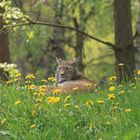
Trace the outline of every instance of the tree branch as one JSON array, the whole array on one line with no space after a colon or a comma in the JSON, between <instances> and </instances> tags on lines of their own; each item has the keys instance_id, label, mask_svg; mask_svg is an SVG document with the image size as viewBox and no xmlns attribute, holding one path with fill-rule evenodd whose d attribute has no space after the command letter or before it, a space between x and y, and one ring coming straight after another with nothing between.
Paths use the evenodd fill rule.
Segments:
<instances>
[{"instance_id":1,"label":"tree branch","mask_svg":"<svg viewBox=\"0 0 140 140\"><path fill-rule=\"evenodd\" d=\"M110 57L115 55L111 53L111 54L104 55L97 58L94 58L90 60L87 62L86 61L86 65L87 65L93 62L94 61L106 58L106 57Z\"/></svg>"},{"instance_id":2,"label":"tree branch","mask_svg":"<svg viewBox=\"0 0 140 140\"><path fill-rule=\"evenodd\" d=\"M79 32L87 37L88 37L98 42L108 46L112 48L113 50L115 47L115 45L110 42L106 41L104 41L91 35L90 35L87 33L76 28L64 25L56 24L47 22L35 21L32 20L27 17L23 17L26 18L28 22L26 23L17 24L13 25L8 25L3 29L7 28L20 26L29 25L38 25L51 26L55 27L68 29L71 30L78 32Z\"/></svg>"}]
</instances>

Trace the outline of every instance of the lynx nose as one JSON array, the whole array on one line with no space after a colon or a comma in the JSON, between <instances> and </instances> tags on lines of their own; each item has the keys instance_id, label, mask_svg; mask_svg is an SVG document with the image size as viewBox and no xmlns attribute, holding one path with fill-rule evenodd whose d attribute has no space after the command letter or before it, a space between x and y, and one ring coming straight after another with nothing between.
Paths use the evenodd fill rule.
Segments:
<instances>
[{"instance_id":1,"label":"lynx nose","mask_svg":"<svg viewBox=\"0 0 140 140\"><path fill-rule=\"evenodd\" d=\"M64 71L60 71L61 76L63 77L64 75Z\"/></svg>"}]
</instances>

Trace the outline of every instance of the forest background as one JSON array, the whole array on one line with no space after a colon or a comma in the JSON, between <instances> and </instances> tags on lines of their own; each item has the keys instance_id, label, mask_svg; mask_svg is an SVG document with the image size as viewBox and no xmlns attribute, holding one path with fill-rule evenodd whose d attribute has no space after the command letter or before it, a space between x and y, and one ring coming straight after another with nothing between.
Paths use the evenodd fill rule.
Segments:
<instances>
[{"instance_id":1,"label":"forest background","mask_svg":"<svg viewBox=\"0 0 140 140\"><path fill-rule=\"evenodd\" d=\"M36 74L39 78L46 78L49 76L54 75L55 71L56 64L55 60L55 56L66 59L69 59L80 56L79 69L88 77L90 77L90 79L98 81L107 77L115 74L115 57L114 50L108 45L111 41L111 43L115 43L115 22L114 17L115 13L114 8L115 7L114 0L70 0L29 0L31 1L23 0L2 0L1 3L1 21L1 35L0 37L1 41L0 62L14 63L18 65L18 70L19 68L23 75L25 75L28 73L32 73ZM132 18L132 24L134 43L135 48L137 53L135 53L137 69L139 69L138 65L139 63L139 46L138 42L139 38L136 34L137 26L139 22L139 0L124 0L123 3L131 3L131 5L125 5L131 8ZM26 22L30 20L36 22L50 23L54 25L49 25L30 24L26 25ZM65 26L72 27L85 33L89 35L93 35L95 39L93 39L81 33L71 29L65 28ZM103 40L106 44L98 41L95 38ZM59 25L63 27L56 27L55 25ZM22 27L17 25L22 23ZM129 32L125 32L126 36ZM120 0L117 1L122 4Z\"/></svg>"}]
</instances>

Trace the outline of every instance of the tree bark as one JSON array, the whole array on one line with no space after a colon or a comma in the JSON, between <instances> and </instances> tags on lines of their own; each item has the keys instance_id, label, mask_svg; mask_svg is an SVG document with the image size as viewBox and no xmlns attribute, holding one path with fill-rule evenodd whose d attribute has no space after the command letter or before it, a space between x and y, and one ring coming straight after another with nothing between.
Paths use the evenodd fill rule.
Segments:
<instances>
[{"instance_id":1,"label":"tree bark","mask_svg":"<svg viewBox=\"0 0 140 140\"><path fill-rule=\"evenodd\" d=\"M140 69L140 61L139 63L140 57L140 0L138 2L138 12L136 24L136 34L137 32L136 37L136 43L135 41L136 45L136 49L137 47L136 52L136 61L138 61L138 63L136 63L136 69Z\"/></svg>"},{"instance_id":2,"label":"tree bark","mask_svg":"<svg viewBox=\"0 0 140 140\"><path fill-rule=\"evenodd\" d=\"M75 56L78 57L79 57L79 61L78 66L79 71L84 72L83 56L84 41L85 36L81 33L80 32L76 32L76 41L75 52ZM84 12L83 4L79 4L78 9L79 7L79 16L80 20L79 23L76 17L73 18L75 28L78 29L82 30L83 32L85 29L85 25L86 23L83 24L84 20L85 10Z\"/></svg>"},{"instance_id":3,"label":"tree bark","mask_svg":"<svg viewBox=\"0 0 140 140\"><path fill-rule=\"evenodd\" d=\"M77 59L79 57L78 67L79 71L83 72L84 70L83 58L83 54L84 40L84 35L78 32L76 32L76 45L74 49L75 49L75 55ZM78 23L76 18L74 18L74 20L75 28L78 29L80 28L80 24Z\"/></svg>"},{"instance_id":4,"label":"tree bark","mask_svg":"<svg viewBox=\"0 0 140 140\"><path fill-rule=\"evenodd\" d=\"M10 61L10 57L9 46L8 33L6 29L1 32L0 33L0 63L4 63L5 62L9 63ZM2 16L0 16L0 31L4 26L4 22ZM4 11L0 6L0 13L3 13Z\"/></svg>"},{"instance_id":5,"label":"tree bark","mask_svg":"<svg viewBox=\"0 0 140 140\"><path fill-rule=\"evenodd\" d=\"M6 29L4 30L2 31L4 32L0 32L0 63L5 63L5 62L9 63L10 61L10 57L9 46L8 33ZM5 69L0 68L0 80L8 80L8 73L3 70ZM0 14L0 30L3 29L4 25L4 21L2 16ZM4 11L0 6L0 13L2 14Z\"/></svg>"},{"instance_id":6,"label":"tree bark","mask_svg":"<svg viewBox=\"0 0 140 140\"><path fill-rule=\"evenodd\" d=\"M132 23L131 10L130 5L131 7L131 0L114 0L114 15L115 33L115 45L116 47L114 48L115 52L116 62L116 68L117 78L119 83L125 81L125 82L127 81L134 80L135 60L135 49L133 45L132 28Z\"/></svg>"}]
</instances>

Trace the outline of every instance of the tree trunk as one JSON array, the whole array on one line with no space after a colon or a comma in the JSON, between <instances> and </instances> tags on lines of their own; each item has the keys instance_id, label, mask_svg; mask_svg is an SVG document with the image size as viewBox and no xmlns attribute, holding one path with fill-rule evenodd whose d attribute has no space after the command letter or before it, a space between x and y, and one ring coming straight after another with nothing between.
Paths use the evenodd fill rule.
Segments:
<instances>
[{"instance_id":1,"label":"tree trunk","mask_svg":"<svg viewBox=\"0 0 140 140\"><path fill-rule=\"evenodd\" d=\"M75 52L75 56L78 57L79 57L79 61L78 66L79 71L84 72L83 56L84 41L84 35L78 32L76 32L76 41ZM78 9L79 7L79 17L80 15L79 19L80 19L79 23L76 17L73 18L75 28L78 29L82 30L83 32L85 29L85 22L83 25L85 12L83 8L83 4L79 4Z\"/></svg>"},{"instance_id":2,"label":"tree trunk","mask_svg":"<svg viewBox=\"0 0 140 140\"><path fill-rule=\"evenodd\" d=\"M63 49L64 44L63 42L64 38L64 34L65 30L63 28L59 28L55 27L53 29L53 33L52 37L49 41L49 44L47 50L48 50L45 55L44 58L44 62L43 62L45 67L47 71L46 77L51 76L49 75L54 73L54 71L55 67L56 69L56 57L65 58L64 53L64 47ZM54 16L54 23L57 24L61 24L61 21L63 17L63 1L56 0L54 4L54 9L56 9L56 12Z\"/></svg>"},{"instance_id":3,"label":"tree trunk","mask_svg":"<svg viewBox=\"0 0 140 140\"><path fill-rule=\"evenodd\" d=\"M0 32L0 63L4 63L5 62L9 63L10 62L10 58L9 45L8 34L7 30L2 30L4 31ZM2 16L0 16L0 30L3 28L4 24L4 22ZM0 13L3 13L4 11L0 6Z\"/></svg>"},{"instance_id":4,"label":"tree trunk","mask_svg":"<svg viewBox=\"0 0 140 140\"><path fill-rule=\"evenodd\" d=\"M136 69L140 69L140 61L139 63L140 57L140 0L138 2L139 5L138 10L138 12L136 24L136 33L137 31L136 40L136 49L137 47L136 56L136 63L137 61L136 65Z\"/></svg>"},{"instance_id":5,"label":"tree trunk","mask_svg":"<svg viewBox=\"0 0 140 140\"><path fill-rule=\"evenodd\" d=\"M10 61L10 57L9 48L8 44L9 46L8 34L7 30L2 30L4 31L0 32L0 63L5 63L5 62L9 63ZM6 72L1 68L0 69L0 80L8 80L8 73ZM4 23L2 16L0 14L0 30L3 29ZM0 13L3 13L4 11L0 6Z\"/></svg>"},{"instance_id":6,"label":"tree trunk","mask_svg":"<svg viewBox=\"0 0 140 140\"><path fill-rule=\"evenodd\" d=\"M84 42L84 38L83 34L77 32L76 35L77 45L75 49L76 51L76 57L79 57L78 67L79 71L83 72L84 70L83 57L83 52Z\"/></svg>"},{"instance_id":7,"label":"tree trunk","mask_svg":"<svg viewBox=\"0 0 140 140\"><path fill-rule=\"evenodd\" d=\"M114 15L115 33L115 45L116 47L114 48L115 52L116 62L116 70L118 81L119 83L125 81L125 82L127 81L134 80L135 60L135 49L133 45L132 29L132 23L130 3L131 0L114 0Z\"/></svg>"},{"instance_id":8,"label":"tree trunk","mask_svg":"<svg viewBox=\"0 0 140 140\"><path fill-rule=\"evenodd\" d=\"M83 72L84 71L83 58L83 54L84 40L84 35L78 32L76 32L76 45L74 49L75 49L75 55L77 59L79 56L78 69L79 71ZM74 18L74 22L75 26L76 29L80 29L80 23L79 25L76 18Z\"/></svg>"}]
</instances>

